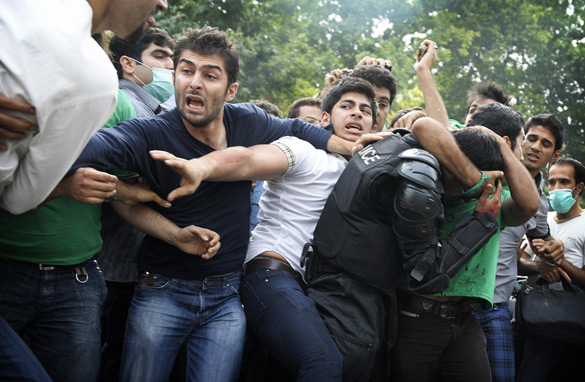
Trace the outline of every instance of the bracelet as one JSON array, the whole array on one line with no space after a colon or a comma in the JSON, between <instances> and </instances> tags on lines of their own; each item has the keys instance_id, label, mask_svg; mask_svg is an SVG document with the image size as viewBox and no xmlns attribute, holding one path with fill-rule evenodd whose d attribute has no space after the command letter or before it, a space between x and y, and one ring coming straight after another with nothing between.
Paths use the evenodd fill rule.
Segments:
<instances>
[{"instance_id":1,"label":"bracelet","mask_svg":"<svg viewBox=\"0 0 585 382\"><path fill-rule=\"evenodd\" d=\"M482 176L479 182L468 190L465 190L465 186L462 186L462 191L463 195L467 196L471 196L475 194L482 186L485 180L490 178L492 177L488 175L484 175L483 171L480 170Z\"/></svg>"},{"instance_id":2,"label":"bracelet","mask_svg":"<svg viewBox=\"0 0 585 382\"><path fill-rule=\"evenodd\" d=\"M104 199L104 202L107 203L117 200L117 194L113 194L115 195L108 197Z\"/></svg>"}]
</instances>

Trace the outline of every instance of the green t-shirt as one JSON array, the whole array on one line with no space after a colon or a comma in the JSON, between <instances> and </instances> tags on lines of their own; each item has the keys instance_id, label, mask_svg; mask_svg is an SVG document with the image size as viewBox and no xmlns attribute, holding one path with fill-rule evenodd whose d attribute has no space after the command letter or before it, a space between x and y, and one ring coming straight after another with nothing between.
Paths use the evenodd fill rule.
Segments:
<instances>
[{"instance_id":1,"label":"green t-shirt","mask_svg":"<svg viewBox=\"0 0 585 382\"><path fill-rule=\"evenodd\" d=\"M450 285L445 291L436 295L443 296L461 296L485 299L484 309L490 309L492 305L494 291L498 257L499 253L500 231L502 224L500 213L497 218L498 224L500 228L496 234L479 251L451 280ZM466 213L473 213L477 200L473 200L469 202L460 201L452 203L448 203L446 209L446 215L443 228L442 237L446 237L450 233L454 226ZM502 201L511 195L505 188L502 191Z\"/></svg>"},{"instance_id":2,"label":"green t-shirt","mask_svg":"<svg viewBox=\"0 0 585 382\"><path fill-rule=\"evenodd\" d=\"M74 265L90 259L102 248L101 227L101 205L89 204L78 202L66 196L62 196L41 205L36 209L20 215L13 215L4 211L0 211L0 258L16 260L49 265ZM104 127L112 126L135 115L134 110L127 96L119 90L118 95L118 104L113 114Z\"/></svg>"},{"instance_id":3,"label":"green t-shirt","mask_svg":"<svg viewBox=\"0 0 585 382\"><path fill-rule=\"evenodd\" d=\"M449 126L451 131L453 131L457 129L461 129L466 128L466 126L458 122L457 120L453 119L449 119Z\"/></svg>"}]
</instances>

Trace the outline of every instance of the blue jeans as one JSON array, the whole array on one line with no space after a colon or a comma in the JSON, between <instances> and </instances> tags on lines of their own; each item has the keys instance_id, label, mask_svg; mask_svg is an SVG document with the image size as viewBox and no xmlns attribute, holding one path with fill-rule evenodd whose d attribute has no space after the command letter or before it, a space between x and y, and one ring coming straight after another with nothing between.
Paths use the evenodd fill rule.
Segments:
<instances>
[{"instance_id":1,"label":"blue jeans","mask_svg":"<svg viewBox=\"0 0 585 382\"><path fill-rule=\"evenodd\" d=\"M0 316L0 381L17 381L40 382L51 382L50 378L44 369L28 347L4 319Z\"/></svg>"},{"instance_id":2,"label":"blue jeans","mask_svg":"<svg viewBox=\"0 0 585 382\"><path fill-rule=\"evenodd\" d=\"M495 304L493 308L487 311L479 311L474 313L479 322L485 335L487 342L486 350L490 361L490 366L492 374L492 381L497 382L514 382L515 376L514 337L513 339L511 320L507 302Z\"/></svg>"},{"instance_id":3,"label":"blue jeans","mask_svg":"<svg viewBox=\"0 0 585 382\"><path fill-rule=\"evenodd\" d=\"M0 260L0 309L2 316L19 335L25 336L31 349L51 377L56 381L96 381L99 373L101 345L101 330L100 319L102 306L106 295L106 287L102 273L93 259L76 266L59 266L42 268L37 264L6 260Z\"/></svg>"},{"instance_id":4,"label":"blue jeans","mask_svg":"<svg viewBox=\"0 0 585 382\"><path fill-rule=\"evenodd\" d=\"M153 285L137 284L128 316L122 360L121 381L159 382L168 380L176 357L183 342L187 341L187 380L194 381L220 382L237 380L242 356L246 325L245 317L238 293L241 276L240 271L228 275L208 277L203 280L187 280L167 277L157 274Z\"/></svg>"},{"instance_id":5,"label":"blue jeans","mask_svg":"<svg viewBox=\"0 0 585 382\"><path fill-rule=\"evenodd\" d=\"M250 332L259 340L285 369L296 377L296 381L341 381L342 369L342 357L320 315L313 300L306 296L301 285L301 278L284 271L260 269L247 273L243 281L241 293Z\"/></svg>"}]
</instances>

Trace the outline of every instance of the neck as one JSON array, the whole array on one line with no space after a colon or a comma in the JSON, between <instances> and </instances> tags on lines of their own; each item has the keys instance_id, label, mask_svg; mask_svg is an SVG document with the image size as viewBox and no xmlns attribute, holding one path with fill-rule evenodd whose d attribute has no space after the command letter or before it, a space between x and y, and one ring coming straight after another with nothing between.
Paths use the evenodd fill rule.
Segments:
<instances>
[{"instance_id":1,"label":"neck","mask_svg":"<svg viewBox=\"0 0 585 382\"><path fill-rule=\"evenodd\" d=\"M228 147L226 131L223 121L223 109L218 116L209 124L203 127L195 127L183 118L182 119L187 131L197 140L217 150L223 149Z\"/></svg>"},{"instance_id":2,"label":"neck","mask_svg":"<svg viewBox=\"0 0 585 382\"><path fill-rule=\"evenodd\" d=\"M571 209L566 213L562 214L558 212L556 212L556 218L559 220L565 220L574 218L580 215L583 211L580 206L577 200Z\"/></svg>"},{"instance_id":3,"label":"neck","mask_svg":"<svg viewBox=\"0 0 585 382\"><path fill-rule=\"evenodd\" d=\"M92 35L98 33L102 32L108 29L105 23L105 19L106 11L109 5L109 1L95 0L87 0L89 4L92 9L92 24L91 33Z\"/></svg>"}]
</instances>

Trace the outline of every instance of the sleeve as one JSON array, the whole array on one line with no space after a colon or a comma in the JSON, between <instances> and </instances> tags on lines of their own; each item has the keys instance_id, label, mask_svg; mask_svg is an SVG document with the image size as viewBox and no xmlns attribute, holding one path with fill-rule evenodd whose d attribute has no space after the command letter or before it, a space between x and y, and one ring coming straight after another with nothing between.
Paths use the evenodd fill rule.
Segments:
<instances>
[{"instance_id":1,"label":"sleeve","mask_svg":"<svg viewBox=\"0 0 585 382\"><path fill-rule=\"evenodd\" d=\"M101 171L106 171L116 169L121 169L133 171L145 175L146 169L143 157L148 153L149 149L148 140L144 130L141 126L130 120L121 123L114 127L101 130L93 136L73 165L67 175L82 167L91 167Z\"/></svg>"},{"instance_id":2,"label":"sleeve","mask_svg":"<svg viewBox=\"0 0 585 382\"><path fill-rule=\"evenodd\" d=\"M259 140L255 142L249 142L248 145L263 143L270 143L284 136L294 136L310 143L316 148L326 150L327 142L332 132L323 128L304 122L298 119L282 119L270 116L263 110L252 105L249 106L254 109L253 117L256 121L252 122L257 128L256 131L258 135L255 137Z\"/></svg>"}]
</instances>

